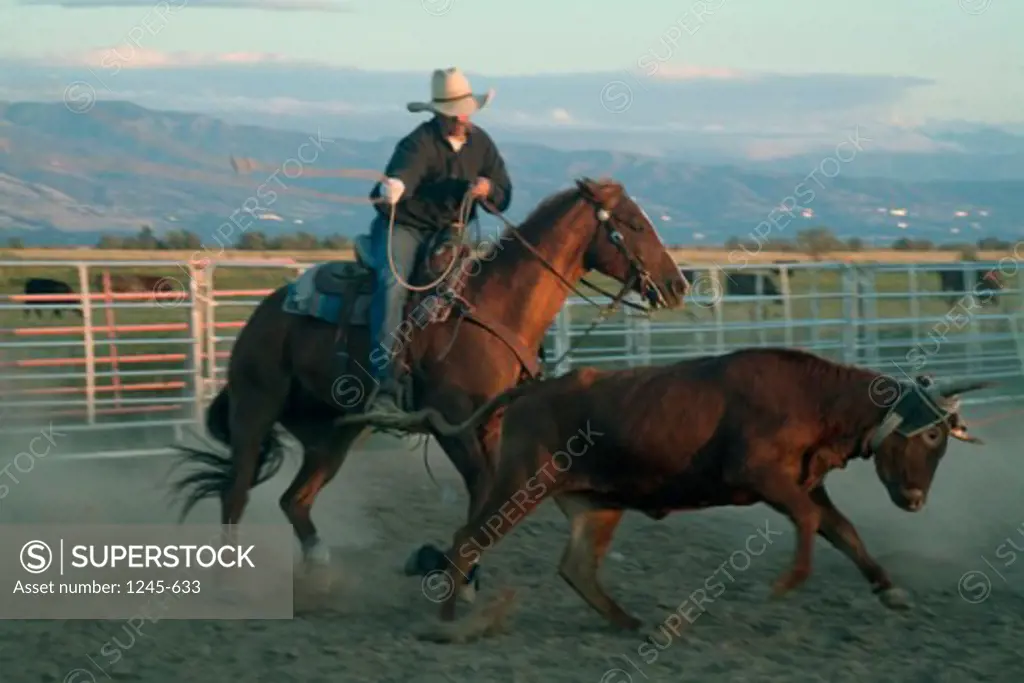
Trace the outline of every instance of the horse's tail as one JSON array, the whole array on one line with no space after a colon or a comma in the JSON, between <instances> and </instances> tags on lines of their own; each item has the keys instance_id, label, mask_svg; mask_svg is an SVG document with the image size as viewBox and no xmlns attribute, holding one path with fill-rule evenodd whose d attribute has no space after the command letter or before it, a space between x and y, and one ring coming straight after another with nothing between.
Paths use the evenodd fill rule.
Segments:
<instances>
[{"instance_id":1,"label":"horse's tail","mask_svg":"<svg viewBox=\"0 0 1024 683\"><path fill-rule=\"evenodd\" d=\"M174 482L171 487L175 494L185 496L180 519L184 520L195 505L204 498L221 497L234 486L235 464L232 456L178 445L175 449L182 453L178 465L187 464L198 465L199 469L193 471ZM284 460L284 447L272 429L261 444L258 456L258 462L250 489L270 479L278 472ZM231 445L230 422L230 401L228 387L224 386L206 411L206 426L209 433L214 439L227 446Z\"/></svg>"}]
</instances>

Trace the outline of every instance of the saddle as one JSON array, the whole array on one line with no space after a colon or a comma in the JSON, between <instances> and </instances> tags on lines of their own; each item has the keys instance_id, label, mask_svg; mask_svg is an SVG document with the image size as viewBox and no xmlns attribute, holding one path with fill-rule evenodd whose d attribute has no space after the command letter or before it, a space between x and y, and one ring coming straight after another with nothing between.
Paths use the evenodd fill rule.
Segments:
<instances>
[{"instance_id":1,"label":"saddle","mask_svg":"<svg viewBox=\"0 0 1024 683\"><path fill-rule=\"evenodd\" d=\"M437 279L451 267L451 274L442 287L437 286L422 292L411 291L407 297L402 320L408 320L421 329L431 322L442 322L447 320L456 301L460 300L464 278L458 277L459 264L472 255L472 249L467 245L461 245L457 250L454 244L444 238L444 233L438 231L427 240L409 281L413 286L422 286ZM322 264L314 275L313 286L318 293L340 297L341 307L339 311L336 335L336 349L345 350L351 327L367 327L366 315L357 314L357 308L366 311L366 301L375 291L377 277L371 255L369 235L362 235L355 240L356 261L333 261ZM404 362L404 358L396 358L394 362Z\"/></svg>"}]
</instances>

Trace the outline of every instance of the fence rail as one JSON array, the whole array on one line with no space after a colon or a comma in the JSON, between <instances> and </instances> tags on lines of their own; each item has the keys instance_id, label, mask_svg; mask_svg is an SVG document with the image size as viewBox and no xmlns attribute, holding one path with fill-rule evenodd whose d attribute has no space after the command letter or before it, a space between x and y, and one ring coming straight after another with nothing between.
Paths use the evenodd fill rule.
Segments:
<instances>
[{"instance_id":1,"label":"fence rail","mask_svg":"<svg viewBox=\"0 0 1024 683\"><path fill-rule=\"evenodd\" d=\"M104 457L163 452L164 445L201 426L204 407L223 383L232 343L254 307L273 289L313 265L302 263L224 261L210 264L185 264L173 261L0 261L9 291L26 278L61 270L78 282L78 293L29 296L17 291L0 298L0 432L6 435L31 434L47 423L75 436L75 455ZM778 274L770 280L763 264L742 267L688 266L700 280L684 311L647 318L627 309L580 339L596 312L580 300L570 299L548 332L548 357L559 357L575 343L576 347L554 371L559 374L579 365L615 367L655 364L753 346L796 346L848 363L862 364L894 376L934 373L939 376L997 378L1001 386L969 399L972 404L1024 399L1024 338L1021 327L1024 275L1013 261L923 264L797 263L775 266ZM168 292L112 292L110 271L168 272L163 278L177 284ZM1002 271L1005 286L994 298L977 286L979 275L993 269ZM943 291L935 268L963 272L962 291ZM728 283L738 274L758 274L753 292L735 293Z\"/></svg>"}]
</instances>

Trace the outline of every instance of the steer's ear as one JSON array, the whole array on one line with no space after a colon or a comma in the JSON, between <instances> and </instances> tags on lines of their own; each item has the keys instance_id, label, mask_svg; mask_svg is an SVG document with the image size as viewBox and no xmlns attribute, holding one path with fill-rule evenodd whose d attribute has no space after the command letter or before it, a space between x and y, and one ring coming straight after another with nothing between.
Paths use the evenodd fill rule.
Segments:
<instances>
[{"instance_id":1,"label":"steer's ear","mask_svg":"<svg viewBox=\"0 0 1024 683\"><path fill-rule=\"evenodd\" d=\"M984 440L969 434L966 423L960 415L958 413L951 415L950 426L950 436L958 440L976 445L984 445Z\"/></svg>"}]
</instances>

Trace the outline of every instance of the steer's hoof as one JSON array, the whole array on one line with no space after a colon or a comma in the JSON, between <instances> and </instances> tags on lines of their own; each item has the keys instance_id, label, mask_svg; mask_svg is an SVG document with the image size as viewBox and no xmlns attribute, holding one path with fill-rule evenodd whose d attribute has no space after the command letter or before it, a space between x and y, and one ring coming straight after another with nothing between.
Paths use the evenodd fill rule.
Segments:
<instances>
[{"instance_id":1,"label":"steer's hoof","mask_svg":"<svg viewBox=\"0 0 1024 683\"><path fill-rule=\"evenodd\" d=\"M460 600L468 604L472 604L476 600L477 591L475 583L470 583L462 584L458 590L458 595Z\"/></svg>"},{"instance_id":2,"label":"steer's hoof","mask_svg":"<svg viewBox=\"0 0 1024 683\"><path fill-rule=\"evenodd\" d=\"M912 608L912 601L907 591L897 587L893 587L879 592L879 598L883 605L890 609L901 611L905 611Z\"/></svg>"},{"instance_id":3,"label":"steer's hoof","mask_svg":"<svg viewBox=\"0 0 1024 683\"><path fill-rule=\"evenodd\" d=\"M775 581L772 586L771 595L772 599L777 599L781 598L800 586L807 580L809 573L805 571L797 569L792 569L784 574Z\"/></svg>"}]
</instances>

